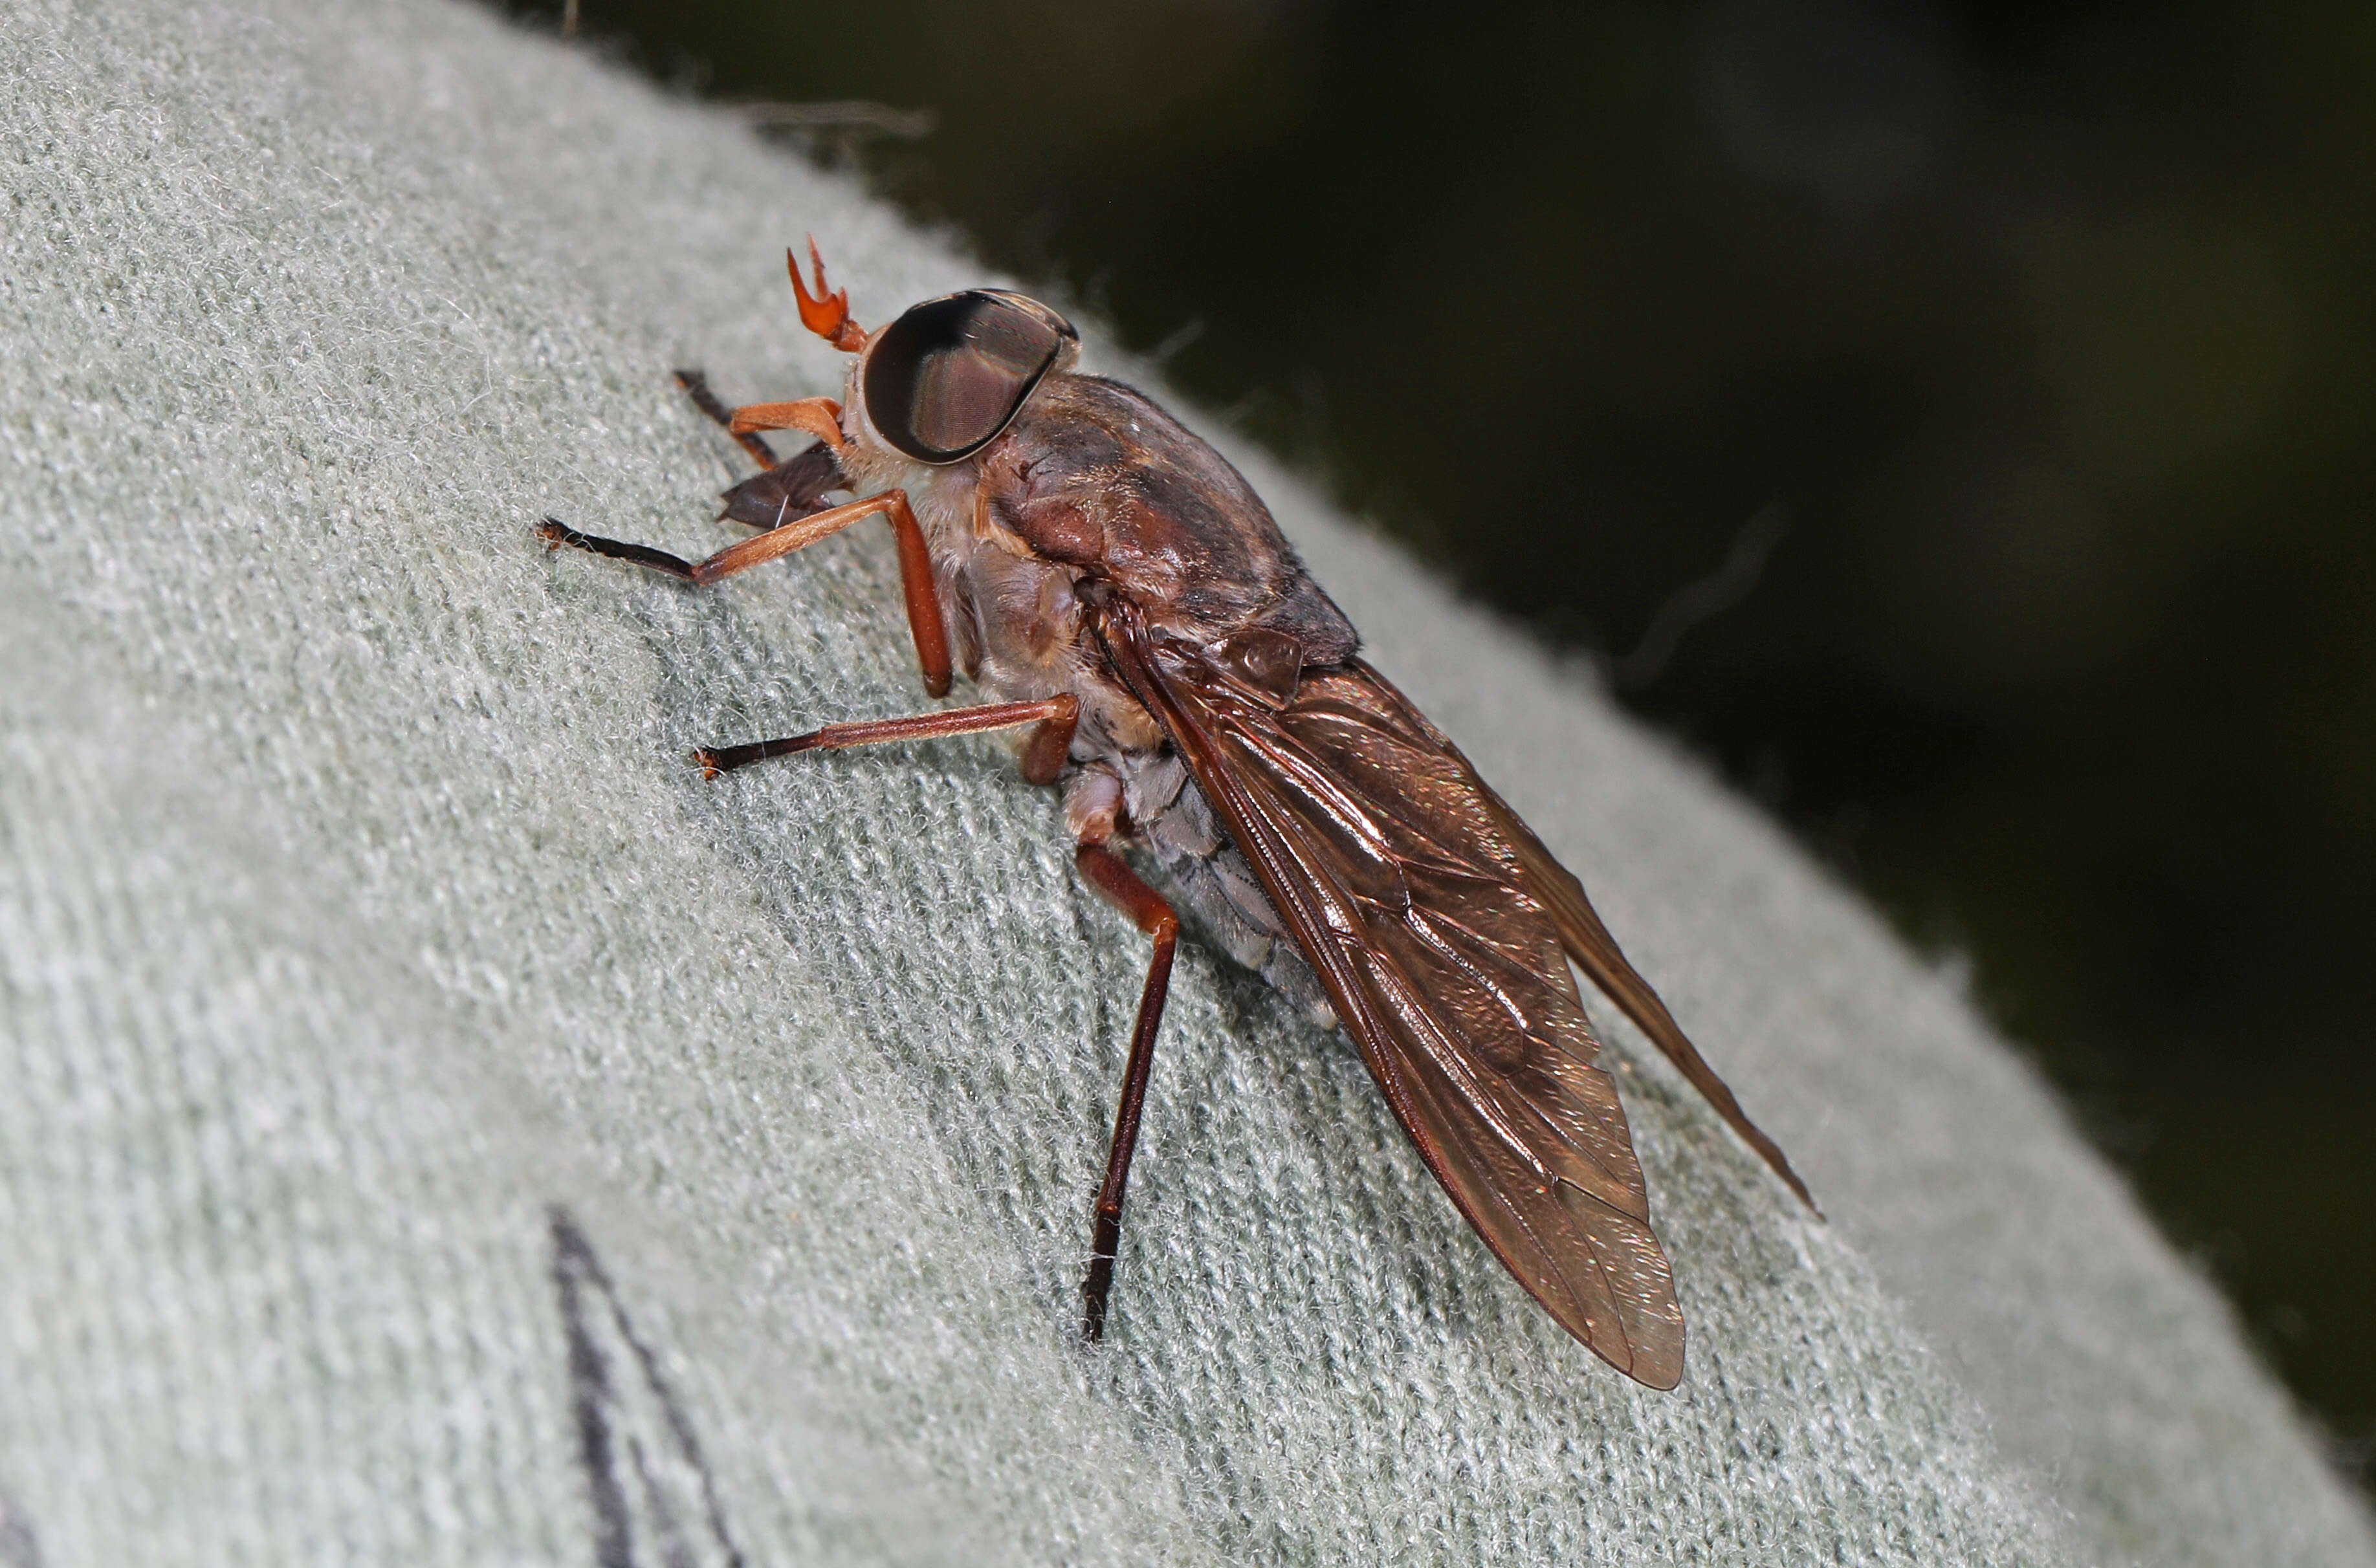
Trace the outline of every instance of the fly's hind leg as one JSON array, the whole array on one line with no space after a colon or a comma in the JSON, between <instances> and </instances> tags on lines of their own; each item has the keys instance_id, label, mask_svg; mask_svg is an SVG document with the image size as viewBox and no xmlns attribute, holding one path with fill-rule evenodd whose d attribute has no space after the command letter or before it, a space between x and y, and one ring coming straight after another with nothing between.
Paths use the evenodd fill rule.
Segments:
<instances>
[{"instance_id":1,"label":"fly's hind leg","mask_svg":"<svg viewBox=\"0 0 2376 1568\"><path fill-rule=\"evenodd\" d=\"M1103 843L1084 840L1076 849L1076 865L1087 883L1153 939L1153 949L1133 1033L1105 1175L1095 1204L1091 1256L1081 1289L1084 1305L1082 1336L1092 1341L1101 1338L1120 1241L1122 1218L1130 1168L1136 1143L1156 1039L1166 1000L1180 922L1169 904Z\"/></svg>"},{"instance_id":2,"label":"fly's hind leg","mask_svg":"<svg viewBox=\"0 0 2376 1568\"><path fill-rule=\"evenodd\" d=\"M1111 825L1110 818L1091 826L1076 849L1076 867L1087 883L1154 940L1152 954L1135 1023L1105 1174L1095 1203L1090 1260L1082 1286L1084 1338L1101 1338L1120 1243L1122 1217L1152 1063L1153 1050L1167 999L1180 922L1170 906L1102 842ZM1078 699L1069 693L1033 701L987 705L897 719L829 725L798 736L697 751L695 757L709 777L771 758L801 753L1034 726L1022 758L1023 776L1033 784L1054 783L1067 757L1079 716Z\"/></svg>"}]
</instances>

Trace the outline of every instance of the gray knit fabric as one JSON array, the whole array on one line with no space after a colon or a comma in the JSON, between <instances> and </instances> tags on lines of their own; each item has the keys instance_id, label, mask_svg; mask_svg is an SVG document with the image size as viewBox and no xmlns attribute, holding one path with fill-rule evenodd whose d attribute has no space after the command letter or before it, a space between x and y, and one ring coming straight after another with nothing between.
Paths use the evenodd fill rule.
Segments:
<instances>
[{"instance_id":1,"label":"gray knit fabric","mask_svg":"<svg viewBox=\"0 0 2376 1568\"><path fill-rule=\"evenodd\" d=\"M15 0L0 21L0 1564L573 1562L2376 1563L2369 1524L2200 1284L1966 1004L1747 807L1257 457L1237 453L1374 650L1585 878L1630 951L1829 1206L1815 1222L1622 1025L1609 1031L1693 1336L1683 1389L1652 1395L1609 1372L1526 1300L1436 1192L1349 1050L1196 944L1184 948L1148 1111L1110 1343L1083 1353L1074 1295L1145 942L1075 882L1056 806L981 739L792 761L704 784L684 748L921 707L883 537L873 527L706 593L535 542L540 515L696 554L732 536L707 514L738 456L669 386L670 366L700 362L737 399L833 390L838 360L794 325L780 247L814 228L865 322L977 273L859 194L618 73L440 1Z\"/></svg>"}]
</instances>

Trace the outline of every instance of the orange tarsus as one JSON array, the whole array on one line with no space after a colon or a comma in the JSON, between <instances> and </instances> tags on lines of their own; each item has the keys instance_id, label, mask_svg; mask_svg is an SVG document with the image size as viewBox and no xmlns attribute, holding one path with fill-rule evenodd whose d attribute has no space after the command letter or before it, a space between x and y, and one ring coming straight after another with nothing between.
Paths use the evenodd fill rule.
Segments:
<instances>
[{"instance_id":1,"label":"orange tarsus","mask_svg":"<svg viewBox=\"0 0 2376 1568\"><path fill-rule=\"evenodd\" d=\"M855 352L865 344L867 333L849 319L848 291L829 291L824 267L814 236L809 237L808 245L814 274L814 296L803 280L795 252L787 248L788 271L796 292L800 315L806 328L846 352Z\"/></svg>"}]
</instances>

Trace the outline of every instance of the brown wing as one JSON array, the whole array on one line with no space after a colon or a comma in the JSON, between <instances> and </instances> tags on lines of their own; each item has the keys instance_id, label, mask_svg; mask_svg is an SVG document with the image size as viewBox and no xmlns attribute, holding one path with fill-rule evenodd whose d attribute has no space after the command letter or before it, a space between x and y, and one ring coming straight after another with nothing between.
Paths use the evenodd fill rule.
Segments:
<instances>
[{"instance_id":1,"label":"brown wing","mask_svg":"<svg viewBox=\"0 0 2376 1568\"><path fill-rule=\"evenodd\" d=\"M1645 1184L1612 1080L1601 1067L1550 910L1534 890L1500 805L1464 761L1380 676L1357 661L1305 672L1286 701L1194 649L1151 642L1130 605L1115 602L1099 612L1105 646L1135 695L1157 715L1296 939L1402 1123L1453 1201L1518 1280L1572 1334L1622 1372L1661 1390L1681 1380L1685 1334L1668 1262L1648 1224Z\"/></svg>"},{"instance_id":2,"label":"brown wing","mask_svg":"<svg viewBox=\"0 0 2376 1568\"><path fill-rule=\"evenodd\" d=\"M1547 909L1568 954L1603 992L1609 995L1810 1208L1821 1212L1778 1145L1752 1123L1729 1087L1695 1049L1653 987L1633 968L1592 907L1579 880L1556 860L1512 809L1478 776L1454 746L1397 690L1372 673L1377 687L1396 704L1399 721L1432 736L1460 766L1489 805L1516 853L1531 892Z\"/></svg>"}]
</instances>

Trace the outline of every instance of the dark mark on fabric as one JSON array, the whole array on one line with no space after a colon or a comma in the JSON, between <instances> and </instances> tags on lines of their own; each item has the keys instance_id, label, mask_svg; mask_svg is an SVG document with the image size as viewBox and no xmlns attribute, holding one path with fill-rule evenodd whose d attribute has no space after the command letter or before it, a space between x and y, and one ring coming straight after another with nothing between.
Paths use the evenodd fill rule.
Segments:
<instances>
[{"instance_id":1,"label":"dark mark on fabric","mask_svg":"<svg viewBox=\"0 0 2376 1568\"><path fill-rule=\"evenodd\" d=\"M657 1355L636 1330L612 1282L581 1228L564 1206L549 1208L552 1277L568 1340L568 1372L578 1449L596 1517L597 1568L743 1568L745 1560L728 1532L714 1476L682 1401L661 1371ZM17 1560L6 1557L7 1538L0 1533L0 1568L18 1568Z\"/></svg>"}]
</instances>

